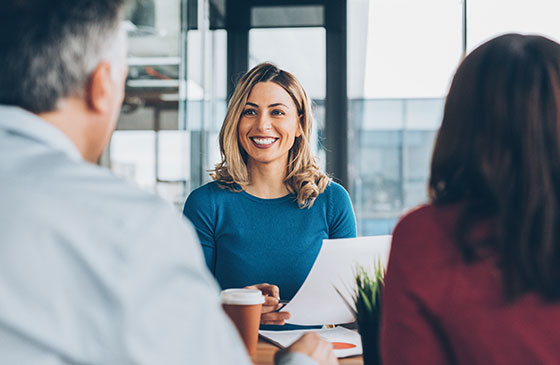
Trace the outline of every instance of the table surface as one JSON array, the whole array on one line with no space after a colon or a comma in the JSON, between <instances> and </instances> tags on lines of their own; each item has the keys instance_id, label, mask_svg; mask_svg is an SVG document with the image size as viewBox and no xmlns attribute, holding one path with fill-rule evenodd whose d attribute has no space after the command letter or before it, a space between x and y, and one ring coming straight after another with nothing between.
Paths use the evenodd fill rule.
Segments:
<instances>
[{"instance_id":1,"label":"table surface","mask_svg":"<svg viewBox=\"0 0 560 365\"><path fill-rule=\"evenodd\" d=\"M259 339L256 356L253 358L255 365L274 365L274 355L278 349L278 347L267 342L261 339ZM362 356L354 356L338 360L341 365L363 365L363 360Z\"/></svg>"}]
</instances>

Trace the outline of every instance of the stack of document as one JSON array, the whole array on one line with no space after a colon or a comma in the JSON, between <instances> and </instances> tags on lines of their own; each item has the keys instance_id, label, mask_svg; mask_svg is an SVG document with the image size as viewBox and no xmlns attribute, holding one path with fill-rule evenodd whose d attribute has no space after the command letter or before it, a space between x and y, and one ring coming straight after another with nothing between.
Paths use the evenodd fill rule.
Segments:
<instances>
[{"instance_id":1,"label":"stack of document","mask_svg":"<svg viewBox=\"0 0 560 365\"><path fill-rule=\"evenodd\" d=\"M341 327L337 327L333 328L325 328L318 330L303 330L281 331L259 331L260 336L266 340L282 348L288 347L302 336L306 332L314 331L333 344L334 352L338 358L342 358L352 356L362 355L362 347L360 335L357 331L348 329Z\"/></svg>"}]
</instances>

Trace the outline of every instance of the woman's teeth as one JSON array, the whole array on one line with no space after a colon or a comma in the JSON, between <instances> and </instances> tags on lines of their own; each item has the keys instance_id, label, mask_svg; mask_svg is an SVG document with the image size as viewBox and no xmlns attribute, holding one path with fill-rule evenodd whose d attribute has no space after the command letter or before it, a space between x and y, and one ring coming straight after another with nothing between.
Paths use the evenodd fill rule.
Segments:
<instances>
[{"instance_id":1,"label":"woman's teeth","mask_svg":"<svg viewBox=\"0 0 560 365\"><path fill-rule=\"evenodd\" d=\"M254 143L261 145L265 145L272 144L277 139L273 138L251 138Z\"/></svg>"}]
</instances>

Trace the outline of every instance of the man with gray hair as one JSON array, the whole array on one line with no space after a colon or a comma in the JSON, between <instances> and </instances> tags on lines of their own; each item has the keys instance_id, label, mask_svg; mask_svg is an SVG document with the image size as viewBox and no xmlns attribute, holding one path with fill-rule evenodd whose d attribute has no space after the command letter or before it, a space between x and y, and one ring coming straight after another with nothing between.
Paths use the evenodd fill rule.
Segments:
<instances>
[{"instance_id":1,"label":"man with gray hair","mask_svg":"<svg viewBox=\"0 0 560 365\"><path fill-rule=\"evenodd\" d=\"M126 38L119 26L123 0L5 0L0 15L0 202L0 364L250 364L249 359L235 330L221 309L217 285L207 270L193 229L172 207L154 196L126 184L95 164L114 130L123 99L126 74ZM330 345L316 336L305 336L278 360L284 364L336 363Z\"/></svg>"}]
</instances>

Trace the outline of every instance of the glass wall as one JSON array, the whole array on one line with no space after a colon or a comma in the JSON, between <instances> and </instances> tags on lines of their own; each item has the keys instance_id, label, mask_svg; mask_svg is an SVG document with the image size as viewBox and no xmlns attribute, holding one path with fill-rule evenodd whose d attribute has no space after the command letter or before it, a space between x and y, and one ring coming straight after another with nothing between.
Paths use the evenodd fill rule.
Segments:
<instances>
[{"instance_id":1,"label":"glass wall","mask_svg":"<svg viewBox=\"0 0 560 365\"><path fill-rule=\"evenodd\" d=\"M444 98L451 76L459 61L462 53L462 7L459 1L435 0L416 2L405 0L379 0L369 1L351 0L348 4L348 61L349 67L354 67L353 73L349 71L349 81L350 169L351 192L358 220L360 235L389 234L403 211L427 200L426 185L430 158L435 134L441 119Z\"/></svg>"},{"instance_id":2,"label":"glass wall","mask_svg":"<svg viewBox=\"0 0 560 365\"><path fill-rule=\"evenodd\" d=\"M147 190L152 191L181 208L189 191L209 180L208 171L218 159L218 132L224 116L226 107L226 31L218 29L210 29L210 1L168 0L136 0L130 2L126 9L126 26L129 37L129 73L126 84L126 96L116 131L106 152L104 161L115 173Z\"/></svg>"},{"instance_id":3,"label":"glass wall","mask_svg":"<svg viewBox=\"0 0 560 365\"><path fill-rule=\"evenodd\" d=\"M459 0L347 0L348 136L348 154L349 190L357 213L359 233L365 235L390 233L399 217L409 209L426 201L429 166L435 136L441 120L444 100L452 76L463 54L489 38L505 32L539 33L560 41L560 24L555 17L560 11L560 2L545 0L466 0L466 28L464 24L464 3ZM125 102L116 132L104 160L119 175L181 206L188 192L209 180L208 172L219 159L218 132L225 115L227 85L236 81L227 76L227 33L224 29L226 0L137 0L129 3L127 11L129 38L129 72ZM320 6L255 6L251 8L248 55L250 68L259 62L271 61L294 74L302 83L314 101L315 129L313 145L322 165L326 163L324 148L326 76L326 39L324 7Z\"/></svg>"},{"instance_id":4,"label":"glass wall","mask_svg":"<svg viewBox=\"0 0 560 365\"><path fill-rule=\"evenodd\" d=\"M125 13L125 26L128 32L128 56L129 72L126 83L126 96L117 127L106 154L107 163L116 174L137 184L144 189L158 193L174 203L183 199L189 179L189 132L179 129L179 109L184 102L185 78L182 72L184 65L181 25L183 21L182 10L186 2L182 0L137 0L128 2Z\"/></svg>"},{"instance_id":5,"label":"glass wall","mask_svg":"<svg viewBox=\"0 0 560 365\"><path fill-rule=\"evenodd\" d=\"M227 33L223 30L211 30L208 21L208 11L199 8L199 28L188 31L188 79L187 128L191 134L190 160L191 164L191 172L188 192L210 181L209 171L219 160L219 151L218 134L226 112L226 103Z\"/></svg>"},{"instance_id":6,"label":"glass wall","mask_svg":"<svg viewBox=\"0 0 560 365\"><path fill-rule=\"evenodd\" d=\"M538 33L560 41L560 24L556 16L560 10L560 3L548 0L525 1L519 0L466 0L466 35L463 26L463 1L431 0L419 2L407 0L350 0L348 4L349 14L348 40L350 120L351 191L358 218L360 235L390 233L399 217L406 211L427 200L427 183L430 159L436 132L441 120L444 100L451 78L462 56L463 36L466 36L466 51L468 52L488 39L507 32Z\"/></svg>"}]
</instances>

